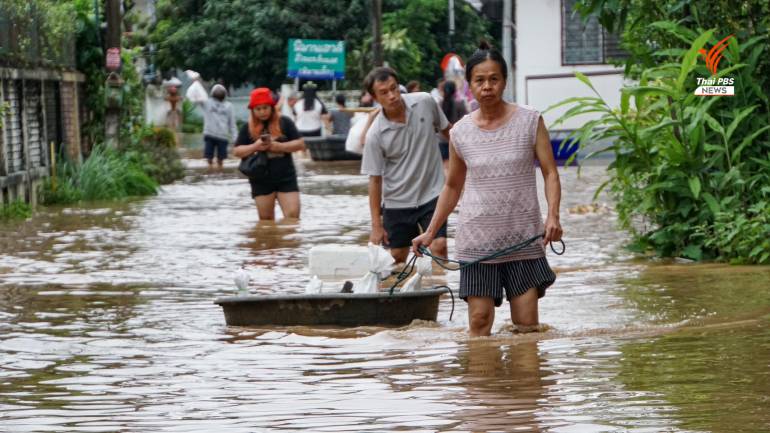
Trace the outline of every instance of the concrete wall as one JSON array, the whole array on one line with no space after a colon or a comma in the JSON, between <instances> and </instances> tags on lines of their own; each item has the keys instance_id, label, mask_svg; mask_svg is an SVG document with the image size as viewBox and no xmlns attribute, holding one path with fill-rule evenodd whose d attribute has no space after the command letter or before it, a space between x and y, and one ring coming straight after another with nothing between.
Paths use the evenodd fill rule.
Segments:
<instances>
[{"instance_id":1,"label":"concrete wall","mask_svg":"<svg viewBox=\"0 0 770 433\"><path fill-rule=\"evenodd\" d=\"M80 93L78 83L83 81L83 74L52 71L39 69L27 70L0 68L0 104L4 104L5 110L0 135L0 204L21 200L35 205L37 201L37 188L50 173L51 157L49 144L53 143L56 150L62 149L71 161L81 162Z\"/></svg>"},{"instance_id":2,"label":"concrete wall","mask_svg":"<svg viewBox=\"0 0 770 433\"><path fill-rule=\"evenodd\" d=\"M587 65L562 65L562 0L517 0L515 10L516 39L515 98L518 103L530 105L541 111L566 98L578 96L594 96L590 89L574 77L574 71L579 71L587 75L603 98L613 106L618 106L620 101L620 89L623 84L622 69L607 64ZM576 128L596 116L585 116L577 118L564 125L558 126L554 131ZM566 109L559 109L544 115L545 123L550 126Z\"/></svg>"}]
</instances>

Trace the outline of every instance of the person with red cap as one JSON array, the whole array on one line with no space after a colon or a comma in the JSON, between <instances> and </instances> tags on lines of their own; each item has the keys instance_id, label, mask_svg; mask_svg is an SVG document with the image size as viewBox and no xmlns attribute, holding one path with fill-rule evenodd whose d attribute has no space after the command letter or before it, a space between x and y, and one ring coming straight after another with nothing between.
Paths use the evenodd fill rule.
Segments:
<instances>
[{"instance_id":1,"label":"person with red cap","mask_svg":"<svg viewBox=\"0 0 770 433\"><path fill-rule=\"evenodd\" d=\"M299 219L300 213L300 198L296 172L291 153L305 150L305 144L294 123L290 118L281 115L276 109L276 102L269 88L261 87L254 89L251 93L248 107L250 111L249 122L242 127L235 142L233 153L236 157L244 159L258 152L264 152L267 156L267 176L249 179L252 195L255 201L260 220L275 220L275 203L277 199L285 218Z\"/></svg>"}]
</instances>

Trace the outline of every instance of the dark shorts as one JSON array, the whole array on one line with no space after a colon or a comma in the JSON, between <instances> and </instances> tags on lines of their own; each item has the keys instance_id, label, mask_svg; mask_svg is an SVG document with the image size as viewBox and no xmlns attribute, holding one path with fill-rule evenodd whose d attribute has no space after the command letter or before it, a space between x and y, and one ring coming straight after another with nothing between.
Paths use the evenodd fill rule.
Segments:
<instances>
[{"instance_id":1,"label":"dark shorts","mask_svg":"<svg viewBox=\"0 0 770 433\"><path fill-rule=\"evenodd\" d=\"M449 143L447 142L440 141L438 144L442 159L443 160L448 160L449 158Z\"/></svg>"},{"instance_id":2,"label":"dark shorts","mask_svg":"<svg viewBox=\"0 0 770 433\"><path fill-rule=\"evenodd\" d=\"M420 206L412 208L383 209L383 224L388 237L389 242L386 246L392 248L400 248L412 246L412 240L428 227L434 212L438 199L438 197L429 202ZM437 232L436 238L447 238L447 224L445 223Z\"/></svg>"},{"instance_id":3,"label":"dark shorts","mask_svg":"<svg viewBox=\"0 0 770 433\"><path fill-rule=\"evenodd\" d=\"M322 136L322 132L320 128L316 130L308 131L299 131L300 135L303 137L318 137Z\"/></svg>"},{"instance_id":4,"label":"dark shorts","mask_svg":"<svg viewBox=\"0 0 770 433\"><path fill-rule=\"evenodd\" d=\"M250 179L251 191L252 198L262 195L267 195L276 192L286 193L291 192L298 192L299 190L296 174L291 176L286 176L279 179L271 179L267 181L263 181L257 182Z\"/></svg>"},{"instance_id":5,"label":"dark shorts","mask_svg":"<svg viewBox=\"0 0 770 433\"><path fill-rule=\"evenodd\" d=\"M547 288L554 283L556 277L545 257L535 259L517 260L508 262L492 264L476 264L460 270L460 298L467 301L468 296L489 297L494 299L495 306L502 305L503 292L508 300L526 293L530 289L535 287L538 291L538 298L543 297Z\"/></svg>"},{"instance_id":6,"label":"dark shorts","mask_svg":"<svg viewBox=\"0 0 770 433\"><path fill-rule=\"evenodd\" d=\"M204 157L209 160L213 160L216 150L217 159L222 160L226 159L227 155L227 150L228 142L227 140L205 135L204 138Z\"/></svg>"}]
</instances>

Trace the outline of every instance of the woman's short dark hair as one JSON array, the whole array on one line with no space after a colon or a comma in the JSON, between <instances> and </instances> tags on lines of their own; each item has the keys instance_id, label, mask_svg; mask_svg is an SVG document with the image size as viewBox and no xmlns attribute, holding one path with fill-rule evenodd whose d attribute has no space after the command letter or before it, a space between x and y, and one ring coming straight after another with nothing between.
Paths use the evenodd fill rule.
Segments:
<instances>
[{"instance_id":1,"label":"woman's short dark hair","mask_svg":"<svg viewBox=\"0 0 770 433\"><path fill-rule=\"evenodd\" d=\"M390 77L394 78L397 84L399 80L396 72L392 68L386 67L377 67L368 73L364 81L364 87L370 95L375 95L373 88L374 83L378 81L381 82L387 81Z\"/></svg>"},{"instance_id":2,"label":"woman's short dark hair","mask_svg":"<svg viewBox=\"0 0 770 433\"><path fill-rule=\"evenodd\" d=\"M345 105L346 101L345 95L341 93L340 93L335 96L335 100L337 104L341 105Z\"/></svg>"},{"instance_id":3,"label":"woman's short dark hair","mask_svg":"<svg viewBox=\"0 0 770 433\"><path fill-rule=\"evenodd\" d=\"M466 79L469 83L471 82L472 72L473 68L479 64L487 60L491 60L499 64L504 80L507 81L508 75L508 69L507 64L501 53L497 50L491 47L487 41L483 40L479 43L479 47L468 60L465 67Z\"/></svg>"}]
</instances>

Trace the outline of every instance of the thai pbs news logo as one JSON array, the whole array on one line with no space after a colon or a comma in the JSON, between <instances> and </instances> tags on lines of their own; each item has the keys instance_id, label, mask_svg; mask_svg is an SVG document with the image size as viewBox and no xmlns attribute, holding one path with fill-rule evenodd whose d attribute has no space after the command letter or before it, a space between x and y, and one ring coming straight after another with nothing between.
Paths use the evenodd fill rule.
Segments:
<instances>
[{"instance_id":1,"label":"thai pbs news logo","mask_svg":"<svg viewBox=\"0 0 770 433\"><path fill-rule=\"evenodd\" d=\"M699 49L699 54L703 56L707 68L712 74L711 78L697 77L697 82L698 86L694 93L696 96L735 96L734 89L735 79L732 77L717 77L718 73L718 66L723 56L724 51L733 39L733 35L730 35L719 42L708 51L704 49Z\"/></svg>"}]
</instances>

